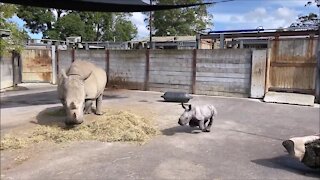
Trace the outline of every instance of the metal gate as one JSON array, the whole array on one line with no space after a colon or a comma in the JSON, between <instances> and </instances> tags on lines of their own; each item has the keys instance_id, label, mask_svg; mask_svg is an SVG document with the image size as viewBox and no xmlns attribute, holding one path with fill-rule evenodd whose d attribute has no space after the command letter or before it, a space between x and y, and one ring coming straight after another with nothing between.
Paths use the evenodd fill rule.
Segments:
<instances>
[{"instance_id":1,"label":"metal gate","mask_svg":"<svg viewBox=\"0 0 320 180\"><path fill-rule=\"evenodd\" d=\"M280 39L276 38L270 42L269 56L269 70L267 75L268 85L267 83L268 90L273 91L296 92L301 93L314 94L315 90L316 64L316 52L317 40L313 37L308 38L292 39Z\"/></svg>"},{"instance_id":2,"label":"metal gate","mask_svg":"<svg viewBox=\"0 0 320 180\"><path fill-rule=\"evenodd\" d=\"M52 82L52 65L51 50L49 49L26 49L22 52L21 56L22 62L22 82Z\"/></svg>"}]
</instances>

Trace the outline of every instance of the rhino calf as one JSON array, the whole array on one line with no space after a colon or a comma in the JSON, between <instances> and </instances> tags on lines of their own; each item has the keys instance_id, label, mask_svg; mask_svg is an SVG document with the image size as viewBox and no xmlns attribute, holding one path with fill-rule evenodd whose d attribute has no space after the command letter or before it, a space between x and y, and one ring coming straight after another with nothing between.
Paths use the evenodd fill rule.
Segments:
<instances>
[{"instance_id":1,"label":"rhino calf","mask_svg":"<svg viewBox=\"0 0 320 180\"><path fill-rule=\"evenodd\" d=\"M182 106L185 110L181 116L180 117L178 123L179 125L183 126L189 123L190 126L193 127L199 126L200 129L204 132L210 132L210 129L212 125L214 117L217 115L217 111L215 107L213 105L197 106L188 105L188 107L186 107L182 102L181 104ZM210 122L207 124L208 120Z\"/></svg>"},{"instance_id":2,"label":"rhino calf","mask_svg":"<svg viewBox=\"0 0 320 180\"><path fill-rule=\"evenodd\" d=\"M102 112L102 100L104 89L106 85L107 79L106 72L102 69L87 61L77 60L71 64L70 68L66 72L62 69L58 82L58 95L64 108L66 112L67 116L65 123L68 125L73 124L79 124L83 122L83 113L91 113L91 108L93 101L96 101L96 114L101 116Z\"/></svg>"}]
</instances>

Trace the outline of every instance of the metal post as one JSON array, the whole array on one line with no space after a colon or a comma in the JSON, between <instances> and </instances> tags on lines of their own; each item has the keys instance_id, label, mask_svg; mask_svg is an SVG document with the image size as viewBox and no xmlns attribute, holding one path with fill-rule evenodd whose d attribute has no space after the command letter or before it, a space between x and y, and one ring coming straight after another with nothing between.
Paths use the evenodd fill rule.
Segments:
<instances>
[{"instance_id":1,"label":"metal post","mask_svg":"<svg viewBox=\"0 0 320 180\"><path fill-rule=\"evenodd\" d=\"M152 11L150 11L149 16L149 29L150 27L149 32L149 39L150 37L149 42L149 48L152 49L153 49L152 40ZM152 5L152 0L150 0L150 5Z\"/></svg>"},{"instance_id":2,"label":"metal post","mask_svg":"<svg viewBox=\"0 0 320 180\"><path fill-rule=\"evenodd\" d=\"M243 49L243 40L240 40L240 49Z\"/></svg>"},{"instance_id":3,"label":"metal post","mask_svg":"<svg viewBox=\"0 0 320 180\"><path fill-rule=\"evenodd\" d=\"M316 86L315 91L316 102L319 103L320 103L320 25L318 28L319 33L318 31L318 35L317 49L316 54L317 58L316 75L316 84L315 82Z\"/></svg>"},{"instance_id":4,"label":"metal post","mask_svg":"<svg viewBox=\"0 0 320 180\"><path fill-rule=\"evenodd\" d=\"M192 83L191 90L192 94L196 94L196 67L197 61L196 63L197 59L197 49L194 49L193 52L192 67Z\"/></svg>"},{"instance_id":5,"label":"metal post","mask_svg":"<svg viewBox=\"0 0 320 180\"><path fill-rule=\"evenodd\" d=\"M148 48L146 51L146 59L145 74L144 90L147 91L149 90L149 79L150 63L150 51Z\"/></svg>"},{"instance_id":6,"label":"metal post","mask_svg":"<svg viewBox=\"0 0 320 180\"><path fill-rule=\"evenodd\" d=\"M196 35L196 49L201 49L201 37L199 36L201 36L198 32Z\"/></svg>"},{"instance_id":7,"label":"metal post","mask_svg":"<svg viewBox=\"0 0 320 180\"><path fill-rule=\"evenodd\" d=\"M51 47L51 51L52 67L52 84L56 84L57 73L56 64L56 56L55 58L56 52L56 47L57 46L53 45Z\"/></svg>"},{"instance_id":8,"label":"metal post","mask_svg":"<svg viewBox=\"0 0 320 180\"><path fill-rule=\"evenodd\" d=\"M220 34L220 49L224 49L224 34Z\"/></svg>"},{"instance_id":9,"label":"metal post","mask_svg":"<svg viewBox=\"0 0 320 180\"><path fill-rule=\"evenodd\" d=\"M320 22L318 22L318 38L316 55L317 59L316 74L316 81L315 86L316 84L315 90L315 94L316 102L319 103L320 103ZM319 10L319 15L320 13L320 0L316 0L317 6ZM319 125L320 127L320 124Z\"/></svg>"}]
</instances>

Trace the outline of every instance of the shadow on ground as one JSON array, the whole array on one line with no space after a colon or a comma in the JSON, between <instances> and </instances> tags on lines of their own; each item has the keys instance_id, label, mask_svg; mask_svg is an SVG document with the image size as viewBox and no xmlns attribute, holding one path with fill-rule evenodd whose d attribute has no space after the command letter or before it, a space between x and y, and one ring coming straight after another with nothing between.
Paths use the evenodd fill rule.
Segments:
<instances>
[{"instance_id":1,"label":"shadow on ground","mask_svg":"<svg viewBox=\"0 0 320 180\"><path fill-rule=\"evenodd\" d=\"M62 106L56 106L54 107L50 107L45 109L38 113L38 114L36 117L36 121L30 121L30 123L41 125L54 126L66 127L64 122L65 116Z\"/></svg>"},{"instance_id":2,"label":"shadow on ground","mask_svg":"<svg viewBox=\"0 0 320 180\"><path fill-rule=\"evenodd\" d=\"M45 92L28 94L22 95L10 96L1 98L1 109L16 107L20 107L36 105L42 105L57 104L61 102L59 101L57 91L53 90L55 91L49 91ZM105 100L112 99L117 99L128 98L128 97L116 95L109 95L107 94L103 96L104 101Z\"/></svg>"},{"instance_id":3,"label":"shadow on ground","mask_svg":"<svg viewBox=\"0 0 320 180\"><path fill-rule=\"evenodd\" d=\"M320 178L320 170L313 169L309 168L302 163L292 158L288 155L283 155L285 156L281 156L268 159L258 159L250 161L259 165L267 167L272 168L282 169L296 174L303 175L309 177L315 177Z\"/></svg>"},{"instance_id":4,"label":"shadow on ground","mask_svg":"<svg viewBox=\"0 0 320 180\"><path fill-rule=\"evenodd\" d=\"M173 127L161 130L162 134L168 136L172 136L176 134L177 133L187 133L196 134L200 133L200 130L196 129L198 128L194 128L187 126L175 126L177 127Z\"/></svg>"},{"instance_id":5,"label":"shadow on ground","mask_svg":"<svg viewBox=\"0 0 320 180\"><path fill-rule=\"evenodd\" d=\"M5 97L1 98L1 109L8 108L16 107L20 107L36 105L55 104L60 102L57 97L57 92L55 91L50 91L46 92L36 93L30 94L20 95Z\"/></svg>"}]
</instances>

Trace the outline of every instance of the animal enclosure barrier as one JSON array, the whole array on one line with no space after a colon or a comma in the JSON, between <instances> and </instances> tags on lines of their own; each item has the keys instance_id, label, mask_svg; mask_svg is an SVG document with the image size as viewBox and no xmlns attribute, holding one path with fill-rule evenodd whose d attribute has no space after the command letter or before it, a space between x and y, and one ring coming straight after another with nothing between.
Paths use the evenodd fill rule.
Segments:
<instances>
[{"instance_id":1,"label":"animal enclosure barrier","mask_svg":"<svg viewBox=\"0 0 320 180\"><path fill-rule=\"evenodd\" d=\"M209 95L234 96L239 97L249 97L250 91L251 67L251 57L252 51L248 49L218 49L216 50L124 50L58 50L56 54L57 60L57 69L68 68L73 61L77 59L82 59L92 62L98 66L105 68L108 76L108 87L122 88L139 90L166 91L183 91L189 93Z\"/></svg>"},{"instance_id":2,"label":"animal enclosure barrier","mask_svg":"<svg viewBox=\"0 0 320 180\"><path fill-rule=\"evenodd\" d=\"M301 93L314 94L315 89L316 65L316 56L317 38L310 36L312 37L307 38L293 39L276 39L271 41L269 51L268 67L269 70L267 74L267 90L274 91L297 92Z\"/></svg>"},{"instance_id":3,"label":"animal enclosure barrier","mask_svg":"<svg viewBox=\"0 0 320 180\"><path fill-rule=\"evenodd\" d=\"M26 49L21 53L22 63L22 82L52 82L52 65L51 50L49 49Z\"/></svg>"}]
</instances>

